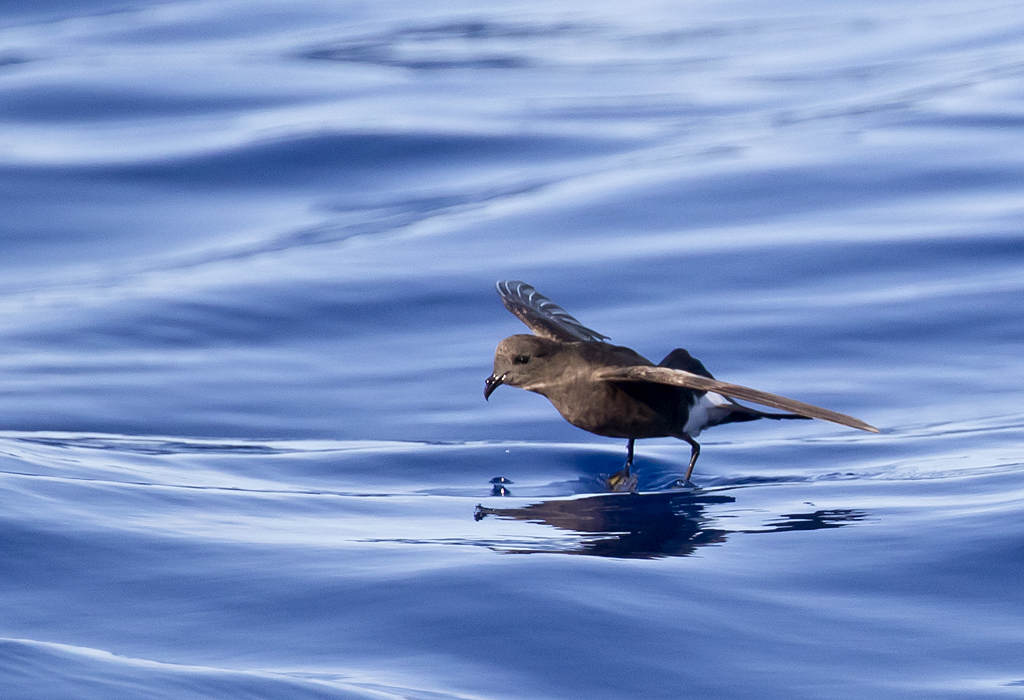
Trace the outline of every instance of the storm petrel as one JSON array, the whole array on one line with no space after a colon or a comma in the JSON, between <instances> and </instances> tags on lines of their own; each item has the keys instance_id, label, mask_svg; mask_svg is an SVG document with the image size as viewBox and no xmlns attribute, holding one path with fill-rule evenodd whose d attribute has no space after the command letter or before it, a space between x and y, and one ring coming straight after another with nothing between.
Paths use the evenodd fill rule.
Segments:
<instances>
[{"instance_id":1,"label":"storm petrel","mask_svg":"<svg viewBox=\"0 0 1024 700\"><path fill-rule=\"evenodd\" d=\"M505 307L524 322L535 335L517 334L501 340L495 352L493 373L485 382L484 399L503 384L539 393L549 399L562 416L572 425L602 436L628 439L626 468L609 479L609 486L616 490L630 489L637 483L629 471L633 461L634 443L637 438L676 437L691 445L691 455L685 480L688 484L701 449L695 439L704 429L726 423L768 419L821 419L877 434L878 429L856 418L774 394L716 380L701 362L682 349L674 349L657 366L630 348L610 344L607 337L588 328L522 280L499 281L496 286ZM787 412L769 413L740 404L736 398Z\"/></svg>"}]
</instances>

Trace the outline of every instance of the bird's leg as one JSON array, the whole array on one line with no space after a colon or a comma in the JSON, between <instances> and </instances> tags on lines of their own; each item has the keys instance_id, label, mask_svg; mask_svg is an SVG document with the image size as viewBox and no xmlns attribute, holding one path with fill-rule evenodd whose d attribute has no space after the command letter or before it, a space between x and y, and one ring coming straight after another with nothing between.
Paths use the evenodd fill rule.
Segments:
<instances>
[{"instance_id":1,"label":"bird's leg","mask_svg":"<svg viewBox=\"0 0 1024 700\"><path fill-rule=\"evenodd\" d=\"M689 435L683 434L683 438L691 447L691 457L685 478L685 482L689 483L696 462L700 454L700 445L691 437Z\"/></svg>"},{"instance_id":2,"label":"bird's leg","mask_svg":"<svg viewBox=\"0 0 1024 700\"><path fill-rule=\"evenodd\" d=\"M628 443L627 452L627 461L624 468L610 477L607 478L606 483L610 490L615 491L632 491L636 489L637 480L635 476L631 474L630 470L633 462L635 439L630 438Z\"/></svg>"}]
</instances>

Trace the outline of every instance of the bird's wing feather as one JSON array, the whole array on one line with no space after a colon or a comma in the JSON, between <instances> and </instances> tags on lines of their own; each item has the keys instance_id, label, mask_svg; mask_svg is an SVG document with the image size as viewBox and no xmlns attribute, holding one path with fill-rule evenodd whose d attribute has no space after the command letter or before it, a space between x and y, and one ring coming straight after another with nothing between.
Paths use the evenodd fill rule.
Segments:
<instances>
[{"instance_id":1,"label":"bird's wing feather","mask_svg":"<svg viewBox=\"0 0 1024 700\"><path fill-rule=\"evenodd\" d=\"M745 400L757 404L789 411L804 416L825 420L874 433L879 433L878 429L856 418L816 406L766 392L720 381L681 370L650 366L633 366L599 370L596 378L613 381L651 382L704 391L711 391L728 397Z\"/></svg>"},{"instance_id":2,"label":"bird's wing feather","mask_svg":"<svg viewBox=\"0 0 1024 700\"><path fill-rule=\"evenodd\" d=\"M505 307L527 325L536 335L564 342L589 341L603 342L607 337L582 325L579 321L549 299L524 282L516 280L497 281L496 287Z\"/></svg>"}]
</instances>

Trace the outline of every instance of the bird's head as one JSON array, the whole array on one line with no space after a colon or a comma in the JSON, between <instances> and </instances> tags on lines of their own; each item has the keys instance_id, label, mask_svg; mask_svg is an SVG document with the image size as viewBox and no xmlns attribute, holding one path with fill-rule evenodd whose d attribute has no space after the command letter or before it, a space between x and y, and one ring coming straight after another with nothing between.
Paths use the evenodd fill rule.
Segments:
<instances>
[{"instance_id":1,"label":"bird's head","mask_svg":"<svg viewBox=\"0 0 1024 700\"><path fill-rule=\"evenodd\" d=\"M504 384L532 391L541 390L547 383L554 370L550 360L556 355L562 344L536 335L512 335L501 341L495 351L493 374L486 379L484 394L486 400L498 386Z\"/></svg>"}]
</instances>

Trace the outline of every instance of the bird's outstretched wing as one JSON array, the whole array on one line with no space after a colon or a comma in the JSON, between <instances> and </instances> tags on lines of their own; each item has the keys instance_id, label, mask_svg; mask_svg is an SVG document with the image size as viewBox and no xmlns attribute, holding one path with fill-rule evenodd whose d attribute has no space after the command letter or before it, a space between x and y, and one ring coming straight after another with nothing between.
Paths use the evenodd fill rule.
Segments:
<instances>
[{"instance_id":1,"label":"bird's outstretched wing","mask_svg":"<svg viewBox=\"0 0 1024 700\"><path fill-rule=\"evenodd\" d=\"M497 281L496 287L505 307L527 325L536 335L563 342L594 341L601 342L609 338L586 327L560 307L524 282L516 280Z\"/></svg>"},{"instance_id":2,"label":"bird's outstretched wing","mask_svg":"<svg viewBox=\"0 0 1024 700\"><path fill-rule=\"evenodd\" d=\"M595 377L599 379L613 381L650 382L713 392L729 397L788 411L800 415L824 420L878 434L878 429L856 418L816 406L766 392L720 381L681 370L650 366L632 366L600 370Z\"/></svg>"}]
</instances>

